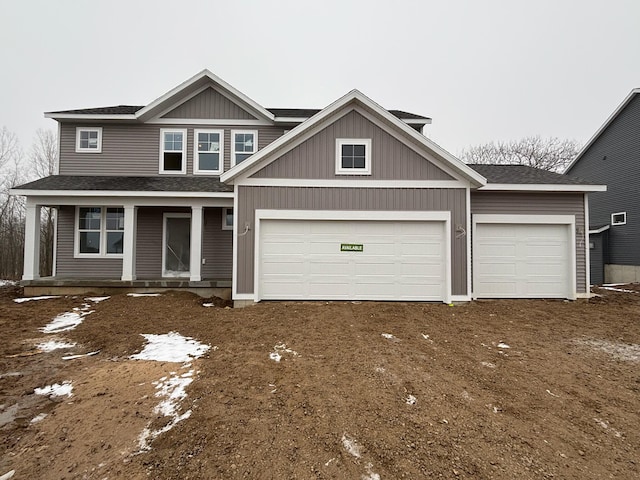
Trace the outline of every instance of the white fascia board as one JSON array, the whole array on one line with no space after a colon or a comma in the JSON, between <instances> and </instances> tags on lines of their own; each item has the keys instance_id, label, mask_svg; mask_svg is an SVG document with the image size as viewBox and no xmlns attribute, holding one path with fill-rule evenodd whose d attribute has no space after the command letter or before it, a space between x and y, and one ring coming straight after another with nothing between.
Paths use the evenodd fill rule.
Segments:
<instances>
[{"instance_id":1,"label":"white fascia board","mask_svg":"<svg viewBox=\"0 0 640 480\"><path fill-rule=\"evenodd\" d=\"M110 206L129 205L139 207L153 206L156 207L190 207L194 206L211 207L232 207L234 198L206 197L193 197L189 198L179 197L139 197L134 195L129 197L97 196L90 196L77 197L69 196L65 197L55 196L31 196L26 199L34 205L51 206L67 206L90 205Z\"/></svg>"},{"instance_id":2,"label":"white fascia board","mask_svg":"<svg viewBox=\"0 0 640 480\"><path fill-rule=\"evenodd\" d=\"M607 185L569 185L547 184L503 184L491 183L477 189L479 191L508 191L531 192L602 192L607 190Z\"/></svg>"},{"instance_id":3,"label":"white fascia board","mask_svg":"<svg viewBox=\"0 0 640 480\"><path fill-rule=\"evenodd\" d=\"M589 234L599 234L604 232L605 231L610 229L610 225L606 225L597 229L589 230L588 231Z\"/></svg>"},{"instance_id":4,"label":"white fascia board","mask_svg":"<svg viewBox=\"0 0 640 480\"><path fill-rule=\"evenodd\" d=\"M155 100L145 107L136 113L136 117L142 120L146 120L153 115L153 111L166 103L171 101L182 92L201 80L206 78L238 99L253 109L266 119L273 121L274 115L256 102L208 70L209 69L205 69L200 72Z\"/></svg>"},{"instance_id":5,"label":"white fascia board","mask_svg":"<svg viewBox=\"0 0 640 480\"><path fill-rule=\"evenodd\" d=\"M100 114L85 114L57 113L45 113L43 117L58 120L74 120L93 121L116 120L123 120L134 121L138 119L135 114L108 114L104 115Z\"/></svg>"},{"instance_id":6,"label":"white fascia board","mask_svg":"<svg viewBox=\"0 0 640 480\"><path fill-rule=\"evenodd\" d=\"M552 224L575 225L575 215L561 215L551 214L547 215L513 214L477 214L473 216L473 225L480 223L521 224Z\"/></svg>"},{"instance_id":7,"label":"white fascia board","mask_svg":"<svg viewBox=\"0 0 640 480\"><path fill-rule=\"evenodd\" d=\"M44 190L22 189L10 189L10 195L19 195L33 197L112 197L116 198L125 197L146 197L169 198L234 198L234 192L188 192L154 191L131 191L75 190Z\"/></svg>"},{"instance_id":8,"label":"white fascia board","mask_svg":"<svg viewBox=\"0 0 640 480\"><path fill-rule=\"evenodd\" d=\"M622 102L606 120L591 138L587 142L578 153L572 162L568 165L563 173L567 174L575 164L579 161L582 156L592 145L627 105L636 94L640 94L640 88L634 88Z\"/></svg>"},{"instance_id":9,"label":"white fascia board","mask_svg":"<svg viewBox=\"0 0 640 480\"><path fill-rule=\"evenodd\" d=\"M279 116L281 117L275 117L273 121L277 124L279 123L286 124L297 123L301 123L307 120L312 117L285 117ZM433 123L431 119L400 119L404 122L410 125L424 125Z\"/></svg>"}]
</instances>

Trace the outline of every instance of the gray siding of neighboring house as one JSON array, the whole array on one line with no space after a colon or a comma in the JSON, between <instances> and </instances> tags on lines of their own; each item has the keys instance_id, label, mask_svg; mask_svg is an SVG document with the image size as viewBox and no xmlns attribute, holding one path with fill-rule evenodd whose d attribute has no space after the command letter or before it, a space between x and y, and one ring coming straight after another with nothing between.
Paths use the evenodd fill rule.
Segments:
<instances>
[{"instance_id":1,"label":"gray siding of neighboring house","mask_svg":"<svg viewBox=\"0 0 640 480\"><path fill-rule=\"evenodd\" d=\"M371 175L358 176L362 181L371 180L452 180L453 178L424 157L420 155L357 112L351 111L304 142L254 174L255 178L347 179L351 176L336 175L336 138L372 139L371 155Z\"/></svg>"},{"instance_id":2,"label":"gray siding of neighboring house","mask_svg":"<svg viewBox=\"0 0 640 480\"><path fill-rule=\"evenodd\" d=\"M189 119L247 119L254 120L257 118L212 88L207 89L180 105L163 116L162 118Z\"/></svg>"},{"instance_id":3,"label":"gray siding of neighboring house","mask_svg":"<svg viewBox=\"0 0 640 480\"><path fill-rule=\"evenodd\" d=\"M57 231L56 277L100 278L109 279L120 279L122 275L122 259L104 258L74 258L75 238L75 207L71 206L60 207L58 212Z\"/></svg>"},{"instance_id":4,"label":"gray siding of neighboring house","mask_svg":"<svg viewBox=\"0 0 640 480\"><path fill-rule=\"evenodd\" d=\"M160 135L161 128L187 128L187 175L193 174L193 158L194 130L199 128L224 129L224 171L230 169L230 155L231 147L230 138L232 129L258 130L258 148L261 149L281 136L284 131L281 127L265 126L255 127L237 126L213 127L209 125L192 126L186 127L177 123L173 125L129 124L90 124L60 123L60 175L113 175L152 176L159 175ZM97 126L103 128L102 153L75 153L76 126Z\"/></svg>"},{"instance_id":5,"label":"gray siding of neighboring house","mask_svg":"<svg viewBox=\"0 0 640 480\"><path fill-rule=\"evenodd\" d=\"M589 194L590 226L599 226L611 224L611 213L627 212L627 224L611 226L608 236L608 263L620 265L640 265L640 93L634 97L567 173L597 183L607 185L607 191Z\"/></svg>"},{"instance_id":6,"label":"gray siding of neighboring house","mask_svg":"<svg viewBox=\"0 0 640 480\"><path fill-rule=\"evenodd\" d=\"M466 241L464 237L455 239L455 225L461 225L468 231L466 223L466 189L423 189L361 188L311 188L289 187L253 187L239 186L238 191L238 219L237 224L255 226L255 209L323 210L374 210L397 211L451 211L452 265L452 295L467 295L467 274ZM254 290L254 242L259 240L251 234L237 237L238 245L238 294L251 294Z\"/></svg>"},{"instance_id":7,"label":"gray siding of neighboring house","mask_svg":"<svg viewBox=\"0 0 640 480\"><path fill-rule=\"evenodd\" d=\"M575 215L576 227L576 275L577 293L583 293L588 291L586 287L586 267L584 231L585 227L584 204L584 193L523 193L501 192L471 192L471 214L503 214L516 215L520 214L541 215Z\"/></svg>"}]
</instances>

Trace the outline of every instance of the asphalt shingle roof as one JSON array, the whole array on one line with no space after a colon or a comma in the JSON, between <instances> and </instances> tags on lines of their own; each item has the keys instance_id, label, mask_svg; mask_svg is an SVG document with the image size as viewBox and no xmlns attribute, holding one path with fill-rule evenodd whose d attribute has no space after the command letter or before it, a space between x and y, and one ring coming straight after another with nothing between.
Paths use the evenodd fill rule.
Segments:
<instances>
[{"instance_id":1,"label":"asphalt shingle roof","mask_svg":"<svg viewBox=\"0 0 640 480\"><path fill-rule=\"evenodd\" d=\"M64 190L107 191L146 191L169 192L233 192L233 187L220 182L218 177L192 176L144 176L103 176L99 177L91 176L52 175L14 188L16 189L35 190Z\"/></svg>"},{"instance_id":2,"label":"asphalt shingle roof","mask_svg":"<svg viewBox=\"0 0 640 480\"><path fill-rule=\"evenodd\" d=\"M523 165L505 165L483 164L469 164L468 166L486 178L488 183L505 184L546 184L569 185L591 185L595 183L578 178L532 167Z\"/></svg>"}]
</instances>

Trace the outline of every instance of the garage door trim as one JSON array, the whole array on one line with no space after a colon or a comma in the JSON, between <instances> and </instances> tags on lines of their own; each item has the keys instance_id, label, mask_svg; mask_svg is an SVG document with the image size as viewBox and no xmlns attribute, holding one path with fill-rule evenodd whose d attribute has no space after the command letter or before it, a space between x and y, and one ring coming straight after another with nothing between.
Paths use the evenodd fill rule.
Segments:
<instances>
[{"instance_id":1,"label":"garage door trim","mask_svg":"<svg viewBox=\"0 0 640 480\"><path fill-rule=\"evenodd\" d=\"M569 249L570 256L569 260L570 278L569 292L567 292L567 298L574 300L577 296L576 254L576 235L575 226L576 220L574 215L512 215L490 214L475 214L472 219L472 242L475 246L475 241L478 224L531 224L566 225L569 236ZM477 281L477 270L475 266L475 256L472 255L472 265L473 288L472 298L477 299L476 289Z\"/></svg>"},{"instance_id":2,"label":"garage door trim","mask_svg":"<svg viewBox=\"0 0 640 480\"><path fill-rule=\"evenodd\" d=\"M261 233L261 221L266 220L322 220L337 221L341 220L360 221L390 221L401 222L405 221L422 222L443 222L444 226L445 275L444 281L445 285L443 302L451 303L451 282L452 278L451 263L451 211L370 211L320 210L289 210L267 209L256 209L255 214L254 261L254 301L259 302L261 298L260 284L261 270Z\"/></svg>"}]
</instances>

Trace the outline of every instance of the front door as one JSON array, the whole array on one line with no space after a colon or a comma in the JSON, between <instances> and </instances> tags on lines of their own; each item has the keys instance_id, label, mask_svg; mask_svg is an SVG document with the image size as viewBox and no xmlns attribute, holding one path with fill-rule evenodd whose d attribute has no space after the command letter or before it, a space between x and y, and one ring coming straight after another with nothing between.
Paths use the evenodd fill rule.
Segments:
<instances>
[{"instance_id":1,"label":"front door","mask_svg":"<svg viewBox=\"0 0 640 480\"><path fill-rule=\"evenodd\" d=\"M186 213L165 213L164 217L163 250L163 277L189 277L190 273L190 241L191 219L190 214Z\"/></svg>"}]
</instances>

